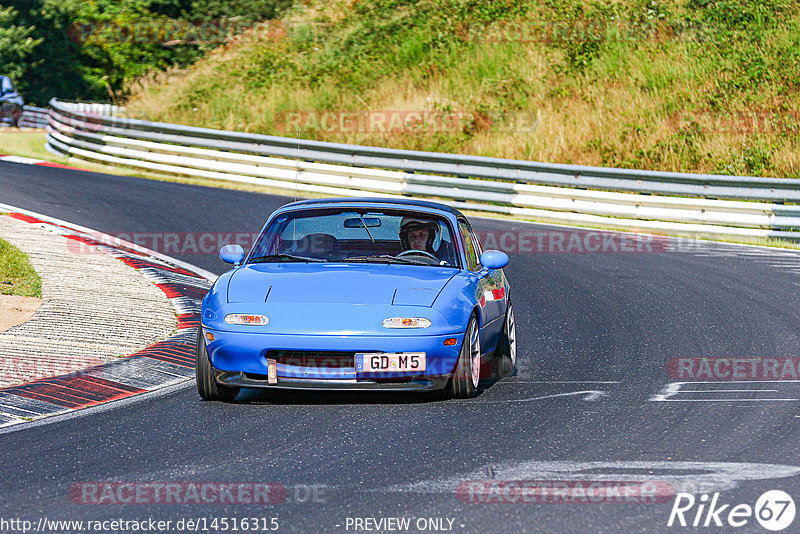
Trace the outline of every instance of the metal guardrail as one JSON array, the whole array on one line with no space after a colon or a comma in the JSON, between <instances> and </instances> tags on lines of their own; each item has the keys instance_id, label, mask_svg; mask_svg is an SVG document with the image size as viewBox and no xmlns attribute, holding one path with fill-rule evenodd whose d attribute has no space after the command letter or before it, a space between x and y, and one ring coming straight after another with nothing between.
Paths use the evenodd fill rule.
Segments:
<instances>
[{"instance_id":1,"label":"metal guardrail","mask_svg":"<svg viewBox=\"0 0 800 534\"><path fill-rule=\"evenodd\" d=\"M19 128L29 128L46 129L49 123L50 109L37 107L28 105L22 107L23 112L19 120ZM116 116L124 111L124 107L109 104L87 103L69 103L75 110L91 114Z\"/></svg>"},{"instance_id":2,"label":"metal guardrail","mask_svg":"<svg viewBox=\"0 0 800 534\"><path fill-rule=\"evenodd\" d=\"M19 128L40 128L38 129L46 128L48 125L49 110L48 109L25 105L23 108L23 112L19 122Z\"/></svg>"},{"instance_id":3,"label":"metal guardrail","mask_svg":"<svg viewBox=\"0 0 800 534\"><path fill-rule=\"evenodd\" d=\"M21 113L18 107L14 104L0 112L0 127L9 128L7 127L30 128L43 129L47 126L49 114L49 110L26 105L22 106Z\"/></svg>"},{"instance_id":4,"label":"metal guardrail","mask_svg":"<svg viewBox=\"0 0 800 534\"><path fill-rule=\"evenodd\" d=\"M116 117L120 110L110 107L94 109L52 99L47 139L48 149L70 157L163 173L260 184L283 189L334 195L411 196L433 198L464 209L529 217L552 222L585 225L604 225L662 232L721 236L761 236L800 240L800 205L784 204L800 202L800 180L786 179L689 174L539 163L515 160L348 145L218 130Z\"/></svg>"}]
</instances>

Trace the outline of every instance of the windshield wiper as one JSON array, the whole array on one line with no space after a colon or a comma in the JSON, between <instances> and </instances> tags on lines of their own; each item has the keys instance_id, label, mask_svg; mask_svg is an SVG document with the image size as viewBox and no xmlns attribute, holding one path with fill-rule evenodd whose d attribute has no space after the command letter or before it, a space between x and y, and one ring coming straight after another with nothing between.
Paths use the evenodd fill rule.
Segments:
<instances>
[{"instance_id":1,"label":"windshield wiper","mask_svg":"<svg viewBox=\"0 0 800 534\"><path fill-rule=\"evenodd\" d=\"M422 261L398 257L386 254L385 254L383 255L377 255L355 256L345 258L345 261L366 262L400 263L404 264L425 265L430 265L432 264Z\"/></svg>"},{"instance_id":2,"label":"windshield wiper","mask_svg":"<svg viewBox=\"0 0 800 534\"><path fill-rule=\"evenodd\" d=\"M275 254L259 256L251 259L248 263L253 263L277 261L285 261L308 262L327 262L328 260L320 258L314 258L295 255L284 253Z\"/></svg>"}]
</instances>

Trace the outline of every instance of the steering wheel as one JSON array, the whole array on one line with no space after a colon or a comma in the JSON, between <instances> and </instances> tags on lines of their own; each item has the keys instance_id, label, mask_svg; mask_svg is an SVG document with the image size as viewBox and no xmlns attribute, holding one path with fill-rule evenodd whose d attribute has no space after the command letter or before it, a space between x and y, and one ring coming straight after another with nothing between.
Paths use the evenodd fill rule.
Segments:
<instances>
[{"instance_id":1,"label":"steering wheel","mask_svg":"<svg viewBox=\"0 0 800 534\"><path fill-rule=\"evenodd\" d=\"M417 249L410 249L400 253L395 256L398 257L402 257L408 255L421 255L426 256L432 259L438 263L439 259L435 256L429 252Z\"/></svg>"}]
</instances>

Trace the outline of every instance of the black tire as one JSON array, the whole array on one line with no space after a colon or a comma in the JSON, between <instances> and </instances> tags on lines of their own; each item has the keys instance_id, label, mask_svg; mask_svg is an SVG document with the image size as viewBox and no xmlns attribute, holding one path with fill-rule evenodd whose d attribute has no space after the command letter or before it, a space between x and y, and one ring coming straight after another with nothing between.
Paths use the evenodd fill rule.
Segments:
<instances>
[{"instance_id":1,"label":"black tire","mask_svg":"<svg viewBox=\"0 0 800 534\"><path fill-rule=\"evenodd\" d=\"M198 328L198 333L196 349L196 384L198 393L204 400L213 401L232 401L239 394L239 388L219 385L214 378L214 372L209 360L205 343L202 337L202 328Z\"/></svg>"},{"instance_id":2,"label":"black tire","mask_svg":"<svg viewBox=\"0 0 800 534\"><path fill-rule=\"evenodd\" d=\"M446 388L446 392L449 397L459 399L475 397L478 388L473 376L473 365L477 350L478 366L480 367L480 334L475 316L472 316L468 324L457 363ZM478 369L478 378L481 372ZM477 349L475 348L477 342Z\"/></svg>"},{"instance_id":3,"label":"black tire","mask_svg":"<svg viewBox=\"0 0 800 534\"><path fill-rule=\"evenodd\" d=\"M491 372L492 378L497 379L513 375L516 363L516 356L517 352L516 341L516 327L513 308L509 300L502 332L492 360Z\"/></svg>"}]
</instances>

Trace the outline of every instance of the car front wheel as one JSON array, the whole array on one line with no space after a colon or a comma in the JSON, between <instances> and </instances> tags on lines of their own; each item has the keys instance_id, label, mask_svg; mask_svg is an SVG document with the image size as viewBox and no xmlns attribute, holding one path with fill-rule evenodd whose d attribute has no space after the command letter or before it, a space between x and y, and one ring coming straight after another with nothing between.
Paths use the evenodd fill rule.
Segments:
<instances>
[{"instance_id":1,"label":"car front wheel","mask_svg":"<svg viewBox=\"0 0 800 534\"><path fill-rule=\"evenodd\" d=\"M206 345L202 338L202 328L198 328L198 334L196 350L196 381L197 391L204 400L215 401L232 401L238 394L239 388L224 386L218 384L215 380L213 370L208 357Z\"/></svg>"},{"instance_id":2,"label":"car front wheel","mask_svg":"<svg viewBox=\"0 0 800 534\"><path fill-rule=\"evenodd\" d=\"M468 324L457 364L448 384L448 393L451 398L470 398L475 397L480 378L481 363L480 342L480 334L476 318L472 316Z\"/></svg>"}]
</instances>

